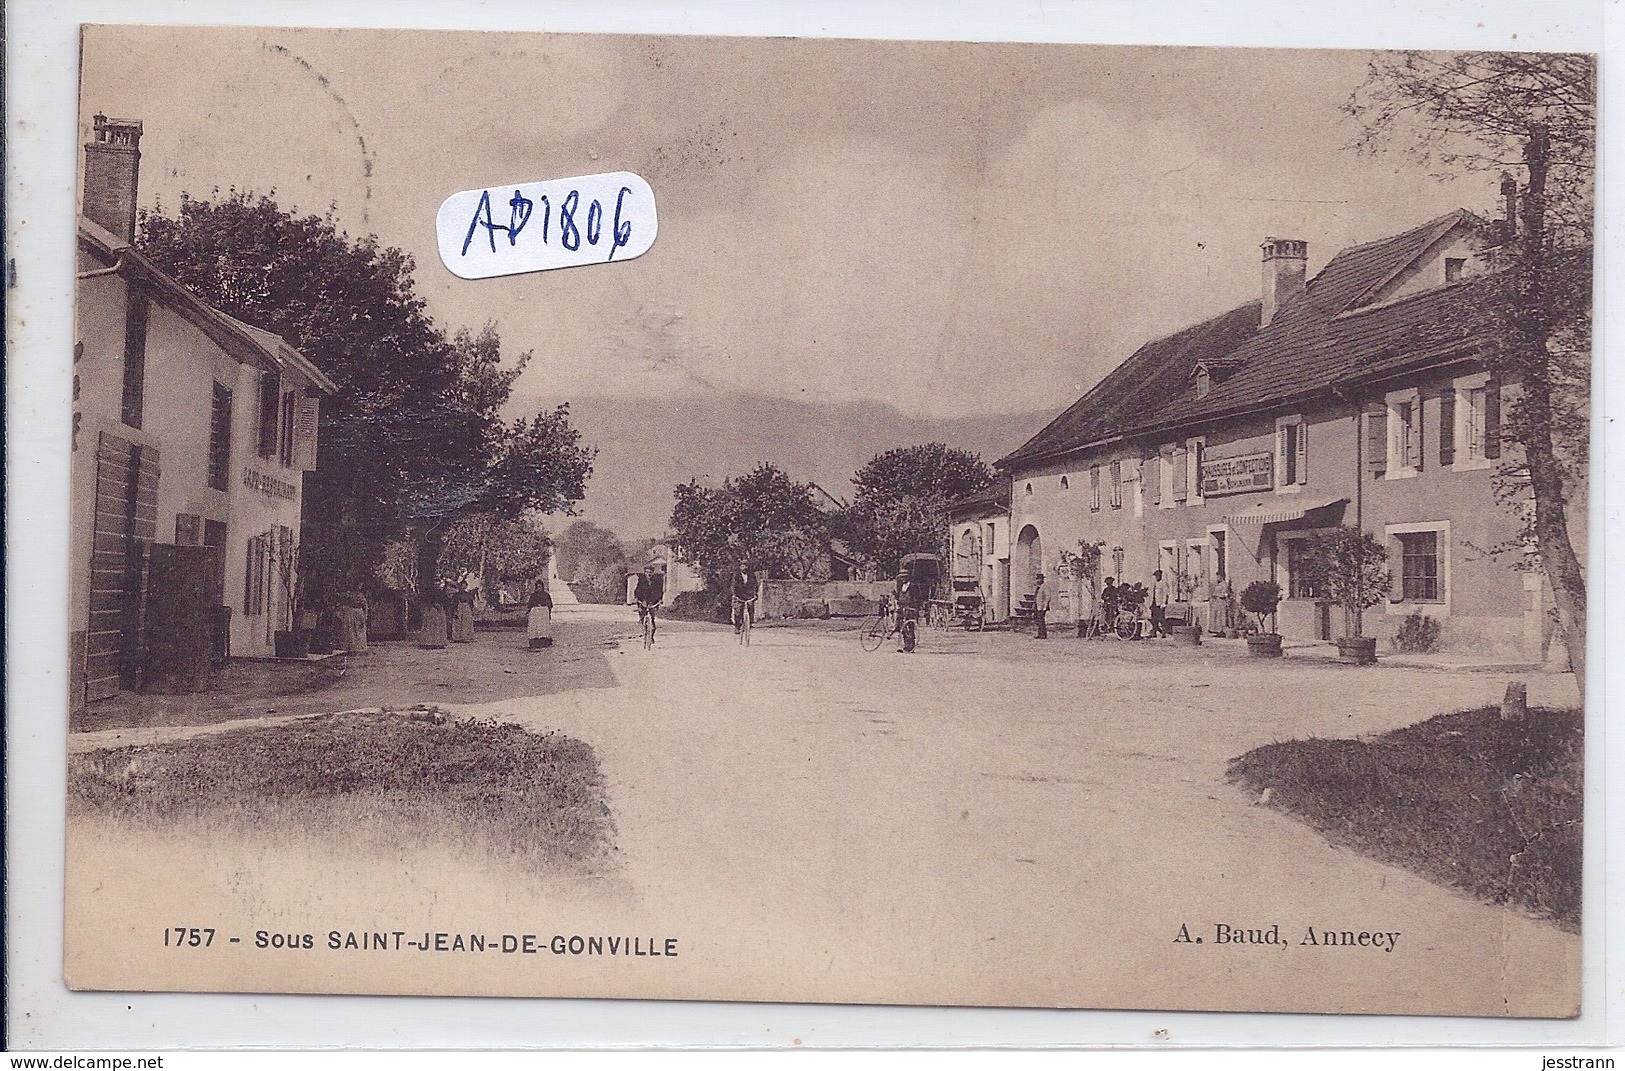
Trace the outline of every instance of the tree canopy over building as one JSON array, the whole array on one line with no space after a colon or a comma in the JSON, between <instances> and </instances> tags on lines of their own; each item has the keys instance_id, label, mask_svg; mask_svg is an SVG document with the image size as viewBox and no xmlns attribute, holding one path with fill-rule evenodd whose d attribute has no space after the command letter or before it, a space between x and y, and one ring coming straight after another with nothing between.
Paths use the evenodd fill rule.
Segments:
<instances>
[{"instance_id":1,"label":"tree canopy over building","mask_svg":"<svg viewBox=\"0 0 1625 1071\"><path fill-rule=\"evenodd\" d=\"M567 405L511 420L501 413L529 354L506 360L494 326L449 336L432 321L414 287L412 258L370 236L354 240L339 230L334 214L297 216L280 208L273 198L234 190L211 201L184 196L175 216L143 212L137 245L157 264L212 305L280 335L324 370L339 388L321 409L318 468L307 480L301 569L313 596L364 585L381 559L385 544L407 532L415 534L428 568L433 568L452 522L475 514L513 520L523 513L565 511L582 498L594 454L570 423Z\"/></svg>"},{"instance_id":2,"label":"tree canopy over building","mask_svg":"<svg viewBox=\"0 0 1625 1071\"><path fill-rule=\"evenodd\" d=\"M1499 327L1489 362L1493 370L1518 384L1518 396L1507 416L1506 435L1522 446L1521 458L1501 472L1508 499L1524 499L1517 489L1525 484L1534 503L1529 527L1551 587L1570 658L1583 693L1586 633L1585 572L1570 535L1570 503L1584 495L1588 435L1596 108L1596 58L1590 55L1539 53L1431 53L1413 51L1377 54L1366 80L1351 97L1347 110L1362 126L1364 147L1374 150L1396 147L1452 170L1502 172L1513 250L1490 310ZM1573 518L1584 532L1584 516Z\"/></svg>"},{"instance_id":3,"label":"tree canopy over building","mask_svg":"<svg viewBox=\"0 0 1625 1071\"><path fill-rule=\"evenodd\" d=\"M852 551L865 560L873 562L883 575L890 575L904 555L917 552L944 553L948 507L955 501L975 494L990 485L994 475L977 454L938 443L929 443L889 450L874 457L854 474L855 500L842 516L838 532Z\"/></svg>"}]
</instances>

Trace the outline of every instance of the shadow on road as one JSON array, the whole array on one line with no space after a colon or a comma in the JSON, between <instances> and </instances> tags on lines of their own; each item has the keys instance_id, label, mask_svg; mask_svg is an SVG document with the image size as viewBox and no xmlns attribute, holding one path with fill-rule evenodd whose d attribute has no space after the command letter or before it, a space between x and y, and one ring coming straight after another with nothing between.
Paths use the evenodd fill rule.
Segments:
<instances>
[{"instance_id":1,"label":"shadow on road","mask_svg":"<svg viewBox=\"0 0 1625 1071\"><path fill-rule=\"evenodd\" d=\"M419 703L484 703L614 686L616 682L607 657L620 640L633 636L636 621L577 620L558 623L552 648L530 651L523 631L478 632L474 642L428 651L409 641L375 644L367 652L308 663L233 662L220 675L213 690L189 695L145 695L129 692L91 704L70 720L70 732L134 727L203 724L270 714L295 715L380 706L408 706Z\"/></svg>"}]
</instances>

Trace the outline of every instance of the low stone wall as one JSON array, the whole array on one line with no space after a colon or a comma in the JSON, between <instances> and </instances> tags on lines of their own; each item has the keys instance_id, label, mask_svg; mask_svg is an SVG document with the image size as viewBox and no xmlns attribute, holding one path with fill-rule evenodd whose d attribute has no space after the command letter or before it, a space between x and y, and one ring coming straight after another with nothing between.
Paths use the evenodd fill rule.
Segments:
<instances>
[{"instance_id":1,"label":"low stone wall","mask_svg":"<svg viewBox=\"0 0 1625 1071\"><path fill-rule=\"evenodd\" d=\"M882 597L889 596L893 589L891 582L766 580L762 582L757 616L763 620L802 617L861 617L871 612Z\"/></svg>"}]
</instances>

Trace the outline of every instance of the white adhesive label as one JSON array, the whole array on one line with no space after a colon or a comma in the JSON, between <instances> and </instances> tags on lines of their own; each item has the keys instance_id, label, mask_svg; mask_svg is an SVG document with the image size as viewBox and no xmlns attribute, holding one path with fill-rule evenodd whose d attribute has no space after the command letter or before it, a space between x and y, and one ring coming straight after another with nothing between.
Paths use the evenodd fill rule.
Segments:
<instances>
[{"instance_id":1,"label":"white adhesive label","mask_svg":"<svg viewBox=\"0 0 1625 1071\"><path fill-rule=\"evenodd\" d=\"M652 246L657 230L655 199L649 183L632 172L616 172L582 177L503 185L457 193L444 200L437 214L436 227L441 260L452 273L467 280L599 263L621 262L641 255Z\"/></svg>"}]
</instances>

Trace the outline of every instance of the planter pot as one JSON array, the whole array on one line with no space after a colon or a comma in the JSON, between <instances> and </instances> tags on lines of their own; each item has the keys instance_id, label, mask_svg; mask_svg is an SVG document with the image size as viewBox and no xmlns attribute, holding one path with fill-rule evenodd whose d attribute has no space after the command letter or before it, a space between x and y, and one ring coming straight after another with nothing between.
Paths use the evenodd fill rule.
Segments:
<instances>
[{"instance_id":1,"label":"planter pot","mask_svg":"<svg viewBox=\"0 0 1625 1071\"><path fill-rule=\"evenodd\" d=\"M277 631L274 635L275 652L277 658L298 659L307 658L310 652L311 636L310 630L300 629Z\"/></svg>"},{"instance_id":2,"label":"planter pot","mask_svg":"<svg viewBox=\"0 0 1625 1071\"><path fill-rule=\"evenodd\" d=\"M1346 663L1360 665L1367 665L1376 663L1376 637L1344 637L1337 641L1340 660Z\"/></svg>"},{"instance_id":3,"label":"planter pot","mask_svg":"<svg viewBox=\"0 0 1625 1071\"><path fill-rule=\"evenodd\" d=\"M1280 657L1282 653L1282 637L1278 634L1268 634L1249 636L1247 642L1250 655L1257 657Z\"/></svg>"},{"instance_id":4,"label":"planter pot","mask_svg":"<svg viewBox=\"0 0 1625 1071\"><path fill-rule=\"evenodd\" d=\"M1201 630L1199 626L1185 625L1176 625L1171 628L1171 638L1175 646L1199 646L1201 642Z\"/></svg>"}]
</instances>

